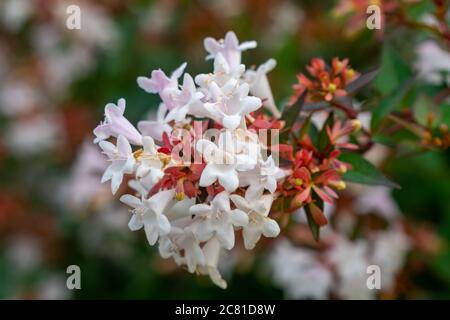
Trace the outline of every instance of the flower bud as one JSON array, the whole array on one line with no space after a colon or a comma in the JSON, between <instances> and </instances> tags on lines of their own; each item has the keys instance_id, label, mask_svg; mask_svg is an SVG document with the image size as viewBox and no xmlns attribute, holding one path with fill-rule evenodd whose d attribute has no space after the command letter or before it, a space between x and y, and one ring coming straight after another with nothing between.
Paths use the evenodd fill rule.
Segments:
<instances>
[{"instance_id":1,"label":"flower bud","mask_svg":"<svg viewBox=\"0 0 450 320\"><path fill-rule=\"evenodd\" d=\"M345 174L347 171L347 166L341 163L337 169L336 170L337 172L341 174Z\"/></svg>"},{"instance_id":2,"label":"flower bud","mask_svg":"<svg viewBox=\"0 0 450 320\"><path fill-rule=\"evenodd\" d=\"M346 189L346 185L344 181L338 181L340 182L335 181L329 182L331 183L329 184L333 187L338 190L342 190Z\"/></svg>"},{"instance_id":3,"label":"flower bud","mask_svg":"<svg viewBox=\"0 0 450 320\"><path fill-rule=\"evenodd\" d=\"M335 92L337 88L336 84L332 83L331 82L328 86L328 90L331 92Z\"/></svg>"},{"instance_id":4,"label":"flower bud","mask_svg":"<svg viewBox=\"0 0 450 320\"><path fill-rule=\"evenodd\" d=\"M355 74L355 71L352 69L350 68L346 70L346 78L349 79L353 78Z\"/></svg>"},{"instance_id":5,"label":"flower bud","mask_svg":"<svg viewBox=\"0 0 450 320\"><path fill-rule=\"evenodd\" d=\"M352 119L350 122L353 129L353 132L355 132L361 129L362 125L360 120L356 119Z\"/></svg>"}]
</instances>

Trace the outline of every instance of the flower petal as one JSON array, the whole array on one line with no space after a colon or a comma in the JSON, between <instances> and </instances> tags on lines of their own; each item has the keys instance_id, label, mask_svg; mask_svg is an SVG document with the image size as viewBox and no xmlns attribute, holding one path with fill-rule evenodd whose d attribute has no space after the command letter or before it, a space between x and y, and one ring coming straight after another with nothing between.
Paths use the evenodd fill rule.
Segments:
<instances>
[{"instance_id":1,"label":"flower petal","mask_svg":"<svg viewBox=\"0 0 450 320\"><path fill-rule=\"evenodd\" d=\"M203 171L200 179L199 184L202 187L207 187L213 184L217 179L217 172L215 166L212 164L208 164L204 169Z\"/></svg>"},{"instance_id":2,"label":"flower petal","mask_svg":"<svg viewBox=\"0 0 450 320\"><path fill-rule=\"evenodd\" d=\"M120 197L120 201L125 204L133 208L138 208L142 206L142 201L138 198L134 196L129 194L125 194Z\"/></svg>"},{"instance_id":3,"label":"flower petal","mask_svg":"<svg viewBox=\"0 0 450 320\"><path fill-rule=\"evenodd\" d=\"M216 230L216 236L219 241L225 249L230 250L234 247L235 241L234 228L230 225L228 225L221 228L218 230Z\"/></svg>"},{"instance_id":4,"label":"flower petal","mask_svg":"<svg viewBox=\"0 0 450 320\"><path fill-rule=\"evenodd\" d=\"M131 231L136 231L142 228L143 226L143 224L139 217L135 214L133 214L130 219L128 226Z\"/></svg>"},{"instance_id":5,"label":"flower petal","mask_svg":"<svg viewBox=\"0 0 450 320\"><path fill-rule=\"evenodd\" d=\"M250 225L243 229L243 233L244 245L247 250L252 250L255 246L256 244L259 240L261 236L261 231L258 227L251 224Z\"/></svg>"},{"instance_id":6,"label":"flower petal","mask_svg":"<svg viewBox=\"0 0 450 320\"><path fill-rule=\"evenodd\" d=\"M241 227L246 226L249 222L248 215L244 212L243 211L238 209L233 209L231 215L231 219L234 226L238 226Z\"/></svg>"},{"instance_id":7,"label":"flower petal","mask_svg":"<svg viewBox=\"0 0 450 320\"><path fill-rule=\"evenodd\" d=\"M278 224L275 220L267 218L266 218L263 224L262 231L263 235L266 237L276 237L278 236L280 232L280 228Z\"/></svg>"}]
</instances>

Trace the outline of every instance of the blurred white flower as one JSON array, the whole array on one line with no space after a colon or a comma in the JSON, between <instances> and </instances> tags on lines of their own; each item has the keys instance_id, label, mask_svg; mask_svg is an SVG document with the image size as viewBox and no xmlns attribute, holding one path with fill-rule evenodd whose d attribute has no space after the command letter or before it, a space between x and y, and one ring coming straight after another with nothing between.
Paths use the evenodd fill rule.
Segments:
<instances>
[{"instance_id":1,"label":"blurred white flower","mask_svg":"<svg viewBox=\"0 0 450 320\"><path fill-rule=\"evenodd\" d=\"M371 258L372 263L379 266L381 271L381 288L388 291L395 288L395 282L397 274L405 264L406 256L411 248L411 241L403 231L400 226L383 231L378 232L373 236L375 237L373 250Z\"/></svg>"},{"instance_id":2,"label":"blurred white flower","mask_svg":"<svg viewBox=\"0 0 450 320\"><path fill-rule=\"evenodd\" d=\"M26 113L38 107L41 107L44 102L44 97L41 95L36 86L23 79L6 79L0 88L0 108L1 112L8 116L15 116Z\"/></svg>"},{"instance_id":3,"label":"blurred white flower","mask_svg":"<svg viewBox=\"0 0 450 320\"><path fill-rule=\"evenodd\" d=\"M334 286L334 288L341 299L359 299L363 300L372 299L375 297L375 290L370 290L367 286L367 267L371 264L368 255L368 243L363 239L353 242L350 241L341 236L337 236L331 248L326 253L327 260L335 266L339 280Z\"/></svg>"},{"instance_id":4,"label":"blurred white flower","mask_svg":"<svg viewBox=\"0 0 450 320\"><path fill-rule=\"evenodd\" d=\"M69 299L71 296L71 291L67 289L66 279L65 275L53 274L44 278L39 284L36 289L37 293L36 299L43 300L60 300Z\"/></svg>"},{"instance_id":5,"label":"blurred white flower","mask_svg":"<svg viewBox=\"0 0 450 320\"><path fill-rule=\"evenodd\" d=\"M112 50L117 46L120 39L118 30L113 20L108 15L108 14L101 5L97 5L90 1L82 1L76 4L79 5L81 10L81 29L67 30L71 35L75 34L78 40L85 45L94 49ZM59 0L53 8L53 14L57 21L63 26L65 26L67 15L67 7L73 3L69 0Z\"/></svg>"},{"instance_id":6,"label":"blurred white flower","mask_svg":"<svg viewBox=\"0 0 450 320\"><path fill-rule=\"evenodd\" d=\"M0 16L3 23L6 28L14 32L19 30L33 13L35 5L35 2L27 0L4 0L3 3L0 3Z\"/></svg>"},{"instance_id":7,"label":"blurred white flower","mask_svg":"<svg viewBox=\"0 0 450 320\"><path fill-rule=\"evenodd\" d=\"M439 85L445 83L450 86L450 54L439 47L437 43L431 40L420 43L416 50L417 56L417 60L415 63L415 67L418 73L418 76L430 84Z\"/></svg>"},{"instance_id":8,"label":"blurred white flower","mask_svg":"<svg viewBox=\"0 0 450 320\"><path fill-rule=\"evenodd\" d=\"M7 146L12 153L20 156L25 155L44 153L55 148L61 140L63 136L61 127L60 126L61 122L57 116L48 114L42 114L30 118L18 119L10 124L5 134Z\"/></svg>"},{"instance_id":9,"label":"blurred white flower","mask_svg":"<svg viewBox=\"0 0 450 320\"><path fill-rule=\"evenodd\" d=\"M89 141L85 141L80 147L75 161L72 167L70 175L67 180L63 181L61 188L62 190L62 198L65 204L74 209L80 209L85 207L90 204L99 193L105 189L105 186L98 183L100 180L103 173L107 169L108 164L105 158L100 154L98 152L97 148Z\"/></svg>"},{"instance_id":10,"label":"blurred white flower","mask_svg":"<svg viewBox=\"0 0 450 320\"><path fill-rule=\"evenodd\" d=\"M332 272L316 258L316 252L299 247L294 247L287 239L281 239L275 243L274 250L270 256L269 260L273 274L274 282L285 290L286 296L293 299L327 299L333 282Z\"/></svg>"},{"instance_id":11,"label":"blurred white flower","mask_svg":"<svg viewBox=\"0 0 450 320\"><path fill-rule=\"evenodd\" d=\"M270 12L270 19L271 23L267 31L263 33L266 44L272 48L277 49L283 45L288 37L295 36L304 20L305 15L301 8L297 4L290 1L279 1L274 3L274 8Z\"/></svg>"},{"instance_id":12,"label":"blurred white flower","mask_svg":"<svg viewBox=\"0 0 450 320\"><path fill-rule=\"evenodd\" d=\"M18 272L25 272L30 271L38 267L42 261L42 257L43 253L40 244L39 239L37 239L33 236L29 235L25 235L21 236L16 236L11 238L6 241L5 256L16 270Z\"/></svg>"},{"instance_id":13,"label":"blurred white flower","mask_svg":"<svg viewBox=\"0 0 450 320\"><path fill-rule=\"evenodd\" d=\"M392 220L398 217L400 211L396 203L392 197L391 193L392 189L382 186L364 186L358 189L359 194L356 199L355 204L355 208L357 212L362 214L373 213L378 214L388 220Z\"/></svg>"}]
</instances>

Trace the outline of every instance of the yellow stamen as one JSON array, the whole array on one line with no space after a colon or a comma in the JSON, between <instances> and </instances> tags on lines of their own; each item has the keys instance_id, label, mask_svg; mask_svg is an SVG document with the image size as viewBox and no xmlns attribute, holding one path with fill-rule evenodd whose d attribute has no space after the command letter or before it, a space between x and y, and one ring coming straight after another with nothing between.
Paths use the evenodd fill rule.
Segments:
<instances>
[{"instance_id":1,"label":"yellow stamen","mask_svg":"<svg viewBox=\"0 0 450 320\"><path fill-rule=\"evenodd\" d=\"M355 71L353 69L349 68L348 70L347 68L346 74L346 78L349 79L353 78L355 74Z\"/></svg>"},{"instance_id":2,"label":"yellow stamen","mask_svg":"<svg viewBox=\"0 0 450 320\"><path fill-rule=\"evenodd\" d=\"M342 163L336 171L341 174L345 174L347 171L347 167L344 165Z\"/></svg>"},{"instance_id":3,"label":"yellow stamen","mask_svg":"<svg viewBox=\"0 0 450 320\"><path fill-rule=\"evenodd\" d=\"M361 121L357 119L354 119L350 121L353 128L354 128L353 131L355 132L361 129L362 125Z\"/></svg>"},{"instance_id":4,"label":"yellow stamen","mask_svg":"<svg viewBox=\"0 0 450 320\"><path fill-rule=\"evenodd\" d=\"M140 158L144 151L141 147L140 149L139 149L134 152L133 153L134 158L136 159Z\"/></svg>"},{"instance_id":5,"label":"yellow stamen","mask_svg":"<svg viewBox=\"0 0 450 320\"><path fill-rule=\"evenodd\" d=\"M160 160L163 164L164 167L168 165L170 163L171 159L172 158L168 155L164 153L158 153L158 156Z\"/></svg>"},{"instance_id":6,"label":"yellow stamen","mask_svg":"<svg viewBox=\"0 0 450 320\"><path fill-rule=\"evenodd\" d=\"M177 192L175 195L175 199L178 201L182 201L184 199L185 195L183 192Z\"/></svg>"},{"instance_id":7,"label":"yellow stamen","mask_svg":"<svg viewBox=\"0 0 450 320\"><path fill-rule=\"evenodd\" d=\"M344 181L341 181L337 182L330 182L330 185L334 187L334 188L338 190L342 190L346 189L346 185Z\"/></svg>"},{"instance_id":8,"label":"yellow stamen","mask_svg":"<svg viewBox=\"0 0 450 320\"><path fill-rule=\"evenodd\" d=\"M337 88L336 84L332 83L330 83L328 87L328 90L333 93L334 92L335 92Z\"/></svg>"}]
</instances>

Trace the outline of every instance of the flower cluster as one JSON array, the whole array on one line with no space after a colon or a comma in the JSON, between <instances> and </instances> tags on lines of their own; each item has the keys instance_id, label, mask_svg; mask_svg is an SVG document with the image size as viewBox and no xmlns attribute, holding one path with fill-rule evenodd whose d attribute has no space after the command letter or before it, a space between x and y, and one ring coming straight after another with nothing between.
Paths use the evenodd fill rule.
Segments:
<instances>
[{"instance_id":1,"label":"flower cluster","mask_svg":"<svg viewBox=\"0 0 450 320\"><path fill-rule=\"evenodd\" d=\"M360 75L355 70L350 67L348 59L340 60L337 58L333 58L331 66L327 66L323 59L317 58L313 58L307 69L313 80L310 79L302 73L297 76L298 80L298 84L293 85L294 93L289 103L293 104L301 95L306 89L308 92L307 100L312 102L323 101L331 101L338 97L342 97L347 95L346 88L348 84L357 79Z\"/></svg>"},{"instance_id":2,"label":"flower cluster","mask_svg":"<svg viewBox=\"0 0 450 320\"><path fill-rule=\"evenodd\" d=\"M132 216L128 225L131 230L144 229L149 245L158 245L160 254L163 258L173 258L178 265L186 265L190 273L208 274L216 285L225 288L226 284L216 268L222 249L229 250L235 246L235 232L241 229L246 249L253 249L261 237L276 237L280 231L279 223L268 217L276 194L278 181L284 177L284 172L277 165L266 144L257 134L265 129L276 128L280 114L275 105L266 75L275 65L275 60L271 59L255 70L247 70L241 59L242 51L256 47L256 41L240 43L233 32L227 32L225 39L217 41L211 38L205 39L204 46L208 53L207 59L214 59L213 73L199 74L194 77L184 71L186 67L185 62L169 76L161 70L154 70L149 77L139 77L136 82L146 92L159 95L161 100L156 121L140 121L136 127L124 117L126 104L124 99L120 99L116 104L110 103L105 106L105 120L94 130L95 140L108 158L110 163L103 176L102 182L111 181L111 190L115 195L127 176L129 186L135 193L122 195L120 200L131 208ZM257 111L264 105L273 114L270 118Z\"/></svg>"},{"instance_id":3,"label":"flower cluster","mask_svg":"<svg viewBox=\"0 0 450 320\"><path fill-rule=\"evenodd\" d=\"M361 124L358 119L349 120L342 126L340 119L332 123L328 121L322 125L323 139L319 142L313 142L312 137L306 133L296 138L295 145L297 145L296 151L291 147L284 157L290 162L290 167L286 170L287 174L286 178L280 185L279 192L283 194L277 201L283 212L293 212L301 207L305 208L313 222L320 227L326 225L328 222L323 212L323 204L326 203L333 205L338 196L335 191L346 189L346 185L341 176L352 166L338 159L341 154L341 150L353 150L358 149L358 146L347 141L348 135L353 133L361 128ZM303 128L307 128L310 124L303 124ZM333 115L332 114L328 117L329 121Z\"/></svg>"}]
</instances>

